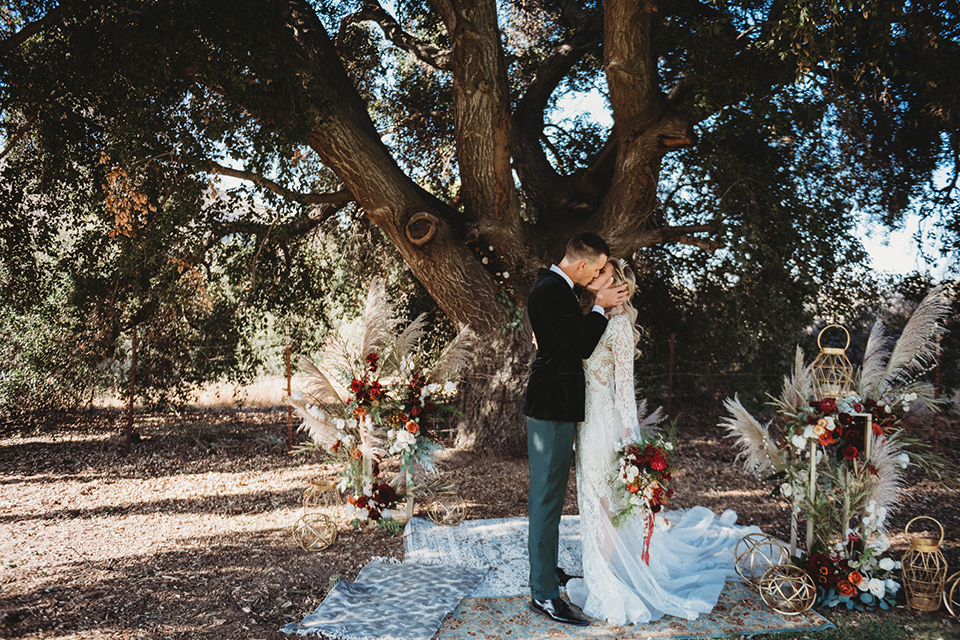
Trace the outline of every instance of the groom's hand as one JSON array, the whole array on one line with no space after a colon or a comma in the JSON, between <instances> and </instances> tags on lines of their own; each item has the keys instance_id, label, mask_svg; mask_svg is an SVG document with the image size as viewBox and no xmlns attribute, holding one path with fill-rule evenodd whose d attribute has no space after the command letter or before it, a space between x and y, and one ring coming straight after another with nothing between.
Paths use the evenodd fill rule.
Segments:
<instances>
[{"instance_id":1,"label":"groom's hand","mask_svg":"<svg viewBox=\"0 0 960 640\"><path fill-rule=\"evenodd\" d=\"M596 304L608 310L621 304L627 298L628 284L622 284L618 286L607 287L597 292L595 300Z\"/></svg>"}]
</instances>

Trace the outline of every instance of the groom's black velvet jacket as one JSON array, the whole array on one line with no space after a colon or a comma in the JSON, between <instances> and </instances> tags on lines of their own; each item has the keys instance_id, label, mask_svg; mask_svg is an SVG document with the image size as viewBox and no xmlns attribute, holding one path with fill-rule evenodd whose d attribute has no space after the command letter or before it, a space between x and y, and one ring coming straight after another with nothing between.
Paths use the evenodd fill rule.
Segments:
<instances>
[{"instance_id":1,"label":"groom's black velvet jacket","mask_svg":"<svg viewBox=\"0 0 960 640\"><path fill-rule=\"evenodd\" d=\"M538 346L537 355L530 373L524 410L525 415L538 419L577 422L584 420L585 390L585 379L582 361L590 356L597 344L607 324L607 319L599 313L582 313L577 297L562 276L548 269L541 269L529 295L527 308Z\"/></svg>"}]
</instances>

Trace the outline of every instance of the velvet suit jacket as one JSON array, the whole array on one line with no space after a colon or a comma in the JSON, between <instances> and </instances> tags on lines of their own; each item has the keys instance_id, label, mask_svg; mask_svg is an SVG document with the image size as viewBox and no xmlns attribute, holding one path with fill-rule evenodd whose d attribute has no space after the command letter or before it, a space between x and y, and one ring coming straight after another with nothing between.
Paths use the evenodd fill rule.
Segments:
<instances>
[{"instance_id":1,"label":"velvet suit jacket","mask_svg":"<svg viewBox=\"0 0 960 640\"><path fill-rule=\"evenodd\" d=\"M579 422L584 420L585 402L585 381L583 361L591 355L607 325L607 320L603 315L593 312L583 315L577 297L562 276L548 269L541 269L529 295L527 308L538 346L537 356L532 366L527 389L524 412L527 416L544 420Z\"/></svg>"}]
</instances>

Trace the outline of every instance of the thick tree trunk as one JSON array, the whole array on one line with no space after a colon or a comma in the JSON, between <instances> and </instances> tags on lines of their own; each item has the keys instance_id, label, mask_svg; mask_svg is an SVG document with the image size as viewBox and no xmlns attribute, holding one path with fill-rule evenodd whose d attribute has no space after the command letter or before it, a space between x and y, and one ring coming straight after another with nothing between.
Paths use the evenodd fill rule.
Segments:
<instances>
[{"instance_id":1,"label":"thick tree trunk","mask_svg":"<svg viewBox=\"0 0 960 640\"><path fill-rule=\"evenodd\" d=\"M525 419L522 412L527 380L533 351L529 323L525 323L522 328L504 333L482 335L475 352L475 362L466 373L462 382L458 408L464 414L457 422L458 433L456 444L460 447L497 455L523 455L526 451Z\"/></svg>"}]
</instances>

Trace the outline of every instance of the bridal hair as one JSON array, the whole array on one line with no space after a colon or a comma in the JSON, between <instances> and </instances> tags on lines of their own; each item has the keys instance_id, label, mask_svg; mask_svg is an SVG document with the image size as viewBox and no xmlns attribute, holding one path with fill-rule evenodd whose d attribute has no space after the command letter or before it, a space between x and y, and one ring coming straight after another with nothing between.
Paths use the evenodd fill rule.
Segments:
<instances>
[{"instance_id":1,"label":"bridal hair","mask_svg":"<svg viewBox=\"0 0 960 640\"><path fill-rule=\"evenodd\" d=\"M582 260L592 261L602 255L610 255L609 245L599 236L590 232L583 232L571 238L566 245L565 257L569 260L575 262Z\"/></svg>"},{"instance_id":2,"label":"bridal hair","mask_svg":"<svg viewBox=\"0 0 960 640\"><path fill-rule=\"evenodd\" d=\"M636 325L638 315L638 311L632 305L631 300L636 290L636 276L625 260L609 258L607 263L612 265L614 270L613 277L614 284L618 286L626 283L628 286L628 295L621 305L624 313L630 321L632 330L635 350L635 357L639 357L641 353L636 347L640 339L641 335Z\"/></svg>"}]
</instances>

